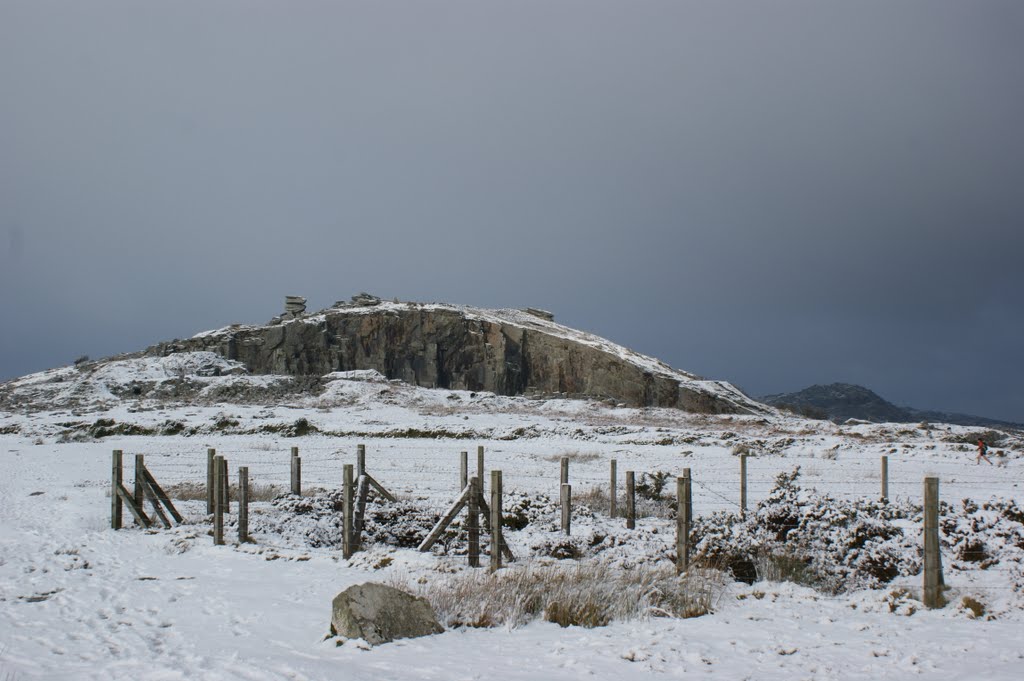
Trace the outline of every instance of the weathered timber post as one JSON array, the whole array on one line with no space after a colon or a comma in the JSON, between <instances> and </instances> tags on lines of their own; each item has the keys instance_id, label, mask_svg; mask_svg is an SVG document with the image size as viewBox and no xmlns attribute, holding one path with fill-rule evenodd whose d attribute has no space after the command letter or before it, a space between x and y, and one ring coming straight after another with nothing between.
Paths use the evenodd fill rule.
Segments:
<instances>
[{"instance_id":1,"label":"weathered timber post","mask_svg":"<svg viewBox=\"0 0 1024 681\"><path fill-rule=\"evenodd\" d=\"M227 459L220 458L224 459L219 463L224 470L223 475L220 475L224 485L224 496L220 498L224 503L224 513L231 514L231 476L227 474Z\"/></svg>"},{"instance_id":2,"label":"weathered timber post","mask_svg":"<svg viewBox=\"0 0 1024 681\"><path fill-rule=\"evenodd\" d=\"M741 517L745 516L747 509L747 454L740 454L740 505Z\"/></svg>"},{"instance_id":3,"label":"weathered timber post","mask_svg":"<svg viewBox=\"0 0 1024 681\"><path fill-rule=\"evenodd\" d=\"M560 460L560 485L564 485L569 483L569 461L568 457L562 457Z\"/></svg>"},{"instance_id":4,"label":"weathered timber post","mask_svg":"<svg viewBox=\"0 0 1024 681\"><path fill-rule=\"evenodd\" d=\"M214 457L214 485L213 483L214 497L213 530L214 545L224 545L223 534L223 487L222 482L223 458L218 455Z\"/></svg>"},{"instance_id":5,"label":"weathered timber post","mask_svg":"<svg viewBox=\"0 0 1024 681\"><path fill-rule=\"evenodd\" d=\"M214 459L217 451L213 448L208 448L207 453L207 488L206 492L207 502L207 514L214 514L214 484L215 478Z\"/></svg>"},{"instance_id":6,"label":"weathered timber post","mask_svg":"<svg viewBox=\"0 0 1024 681\"><path fill-rule=\"evenodd\" d=\"M502 472L497 470L491 470L491 492L490 515L491 538L490 559L490 571L494 572L502 567L502 544L503 540L502 521Z\"/></svg>"},{"instance_id":7,"label":"weathered timber post","mask_svg":"<svg viewBox=\"0 0 1024 681\"><path fill-rule=\"evenodd\" d=\"M248 472L248 467L240 467L238 471L239 498L238 525L238 538L240 543L245 543L249 541L248 528L249 485Z\"/></svg>"},{"instance_id":8,"label":"weathered timber post","mask_svg":"<svg viewBox=\"0 0 1024 681\"><path fill-rule=\"evenodd\" d=\"M924 604L929 608L938 608L943 606L943 600L941 589L943 582L941 571L941 561L939 537L939 479L934 477L929 477L924 479Z\"/></svg>"},{"instance_id":9,"label":"weathered timber post","mask_svg":"<svg viewBox=\"0 0 1024 681\"><path fill-rule=\"evenodd\" d=\"M685 468L682 476L677 479L677 555L676 568L677 574L681 574L689 569L690 540L692 513L691 480L690 469Z\"/></svg>"},{"instance_id":10,"label":"weathered timber post","mask_svg":"<svg viewBox=\"0 0 1024 681\"><path fill-rule=\"evenodd\" d=\"M366 473L366 448L364 444L359 444L357 447L357 459L355 475L357 479Z\"/></svg>"},{"instance_id":11,"label":"weathered timber post","mask_svg":"<svg viewBox=\"0 0 1024 681\"><path fill-rule=\"evenodd\" d=\"M468 451L464 451L460 453L460 473L459 492L465 490L468 484Z\"/></svg>"},{"instance_id":12,"label":"weathered timber post","mask_svg":"<svg viewBox=\"0 0 1024 681\"><path fill-rule=\"evenodd\" d=\"M634 471L626 471L626 525L627 529L635 529L635 476Z\"/></svg>"},{"instance_id":13,"label":"weathered timber post","mask_svg":"<svg viewBox=\"0 0 1024 681\"><path fill-rule=\"evenodd\" d=\"M889 498L888 473L888 456L881 456L881 499L887 502Z\"/></svg>"},{"instance_id":14,"label":"weathered timber post","mask_svg":"<svg viewBox=\"0 0 1024 681\"><path fill-rule=\"evenodd\" d=\"M344 464L343 469L343 557L347 559L353 555L354 549L354 539L353 535L354 523L354 506L353 464Z\"/></svg>"},{"instance_id":15,"label":"weathered timber post","mask_svg":"<svg viewBox=\"0 0 1024 681\"><path fill-rule=\"evenodd\" d=\"M221 459L221 474L222 494L221 499L223 507L223 512L226 514L230 514L230 493L228 467L228 460L222 456Z\"/></svg>"},{"instance_id":16,"label":"weathered timber post","mask_svg":"<svg viewBox=\"0 0 1024 681\"><path fill-rule=\"evenodd\" d=\"M113 450L112 457L111 507L111 529L118 530L122 528L123 516L123 503L119 494L119 489L123 482L123 454L122 450Z\"/></svg>"},{"instance_id":17,"label":"weathered timber post","mask_svg":"<svg viewBox=\"0 0 1024 681\"><path fill-rule=\"evenodd\" d=\"M609 518L615 518L617 511L617 461L613 458L610 463L610 503Z\"/></svg>"},{"instance_id":18,"label":"weathered timber post","mask_svg":"<svg viewBox=\"0 0 1024 681\"><path fill-rule=\"evenodd\" d=\"M290 449L290 454L292 458L300 456L299 455L299 447L297 446L292 446Z\"/></svg>"},{"instance_id":19,"label":"weathered timber post","mask_svg":"<svg viewBox=\"0 0 1024 681\"><path fill-rule=\"evenodd\" d=\"M468 552L468 563L470 567L480 567L479 556L480 545L479 538L479 503L480 491L479 478L475 476L469 479L470 495L468 501L468 513L467 526L469 547Z\"/></svg>"},{"instance_id":20,"label":"weathered timber post","mask_svg":"<svg viewBox=\"0 0 1024 681\"><path fill-rule=\"evenodd\" d=\"M477 449L477 467L478 491L481 496L484 492L484 446L480 445Z\"/></svg>"},{"instance_id":21,"label":"weathered timber post","mask_svg":"<svg viewBox=\"0 0 1024 681\"><path fill-rule=\"evenodd\" d=\"M561 529L568 537L571 533L571 485L567 483L560 485L561 507Z\"/></svg>"},{"instance_id":22,"label":"weathered timber post","mask_svg":"<svg viewBox=\"0 0 1024 681\"><path fill-rule=\"evenodd\" d=\"M143 471L145 470L144 461L144 455L140 454L136 454L135 459L133 495L136 507L141 510L144 509L145 498L144 481L144 476Z\"/></svg>"},{"instance_id":23,"label":"weathered timber post","mask_svg":"<svg viewBox=\"0 0 1024 681\"><path fill-rule=\"evenodd\" d=\"M291 493L298 496L301 496L301 457L297 456L292 456L290 460L291 466Z\"/></svg>"}]
</instances>

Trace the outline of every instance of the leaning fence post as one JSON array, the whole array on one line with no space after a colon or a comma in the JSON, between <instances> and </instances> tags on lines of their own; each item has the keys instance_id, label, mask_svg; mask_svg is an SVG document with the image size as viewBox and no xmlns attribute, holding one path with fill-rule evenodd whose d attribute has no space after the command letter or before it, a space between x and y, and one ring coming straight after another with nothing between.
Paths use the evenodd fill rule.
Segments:
<instances>
[{"instance_id":1,"label":"leaning fence post","mask_svg":"<svg viewBox=\"0 0 1024 681\"><path fill-rule=\"evenodd\" d=\"M617 509L617 461L613 458L610 463L610 504L609 517L613 519L616 515Z\"/></svg>"},{"instance_id":2,"label":"leaning fence post","mask_svg":"<svg viewBox=\"0 0 1024 681\"><path fill-rule=\"evenodd\" d=\"M207 504L207 515L214 513L214 484L215 480L214 459L217 451L213 448L208 448L207 453L207 488L206 492Z\"/></svg>"},{"instance_id":3,"label":"leaning fence post","mask_svg":"<svg viewBox=\"0 0 1024 681\"><path fill-rule=\"evenodd\" d=\"M938 522L939 510L939 479L934 477L927 477L924 481L924 585L924 604L929 608L935 608L942 607L943 602L941 591L942 581Z\"/></svg>"},{"instance_id":4,"label":"leaning fence post","mask_svg":"<svg viewBox=\"0 0 1024 681\"><path fill-rule=\"evenodd\" d=\"M347 559L353 555L354 549L353 543L354 515L353 464L344 464L343 469L343 557Z\"/></svg>"},{"instance_id":5,"label":"leaning fence post","mask_svg":"<svg viewBox=\"0 0 1024 681\"><path fill-rule=\"evenodd\" d=\"M214 482L213 486L214 500L213 525L214 545L220 545L224 544L223 535L223 484L222 486L223 457L218 455L214 457Z\"/></svg>"},{"instance_id":6,"label":"leaning fence post","mask_svg":"<svg viewBox=\"0 0 1024 681\"><path fill-rule=\"evenodd\" d=\"M888 482L888 456L881 456L881 498L886 501L889 499Z\"/></svg>"},{"instance_id":7,"label":"leaning fence post","mask_svg":"<svg viewBox=\"0 0 1024 681\"><path fill-rule=\"evenodd\" d=\"M112 459L111 505L111 529L118 530L122 528L123 514L123 503L119 494L119 489L123 482L123 454L122 450L113 450Z\"/></svg>"},{"instance_id":8,"label":"leaning fence post","mask_svg":"<svg viewBox=\"0 0 1024 681\"><path fill-rule=\"evenodd\" d=\"M220 467L223 469L220 474L220 481L224 486L224 492L220 499L221 502L224 506L224 513L231 514L231 478L227 473L227 459L221 456Z\"/></svg>"},{"instance_id":9,"label":"leaning fence post","mask_svg":"<svg viewBox=\"0 0 1024 681\"><path fill-rule=\"evenodd\" d=\"M470 495L468 501L468 519L467 526L469 546L468 553L468 563L470 567L479 567L479 505L480 491L479 478L475 476L469 479Z\"/></svg>"},{"instance_id":10,"label":"leaning fence post","mask_svg":"<svg viewBox=\"0 0 1024 681\"><path fill-rule=\"evenodd\" d=\"M459 492L465 490L468 484L468 451L464 451L460 453L460 475Z\"/></svg>"},{"instance_id":11,"label":"leaning fence post","mask_svg":"<svg viewBox=\"0 0 1024 681\"><path fill-rule=\"evenodd\" d=\"M747 508L747 454L740 454L740 505L741 517L746 515Z\"/></svg>"},{"instance_id":12,"label":"leaning fence post","mask_svg":"<svg viewBox=\"0 0 1024 681\"><path fill-rule=\"evenodd\" d=\"M494 572L502 567L502 554L501 549L503 540L502 523L502 472L498 470L491 470L491 489L490 518L491 536L490 571Z\"/></svg>"},{"instance_id":13,"label":"leaning fence post","mask_svg":"<svg viewBox=\"0 0 1024 681\"><path fill-rule=\"evenodd\" d=\"M691 480L690 468L685 468L682 476L677 478L677 551L676 572L680 574L687 571L689 566L690 538L692 515Z\"/></svg>"},{"instance_id":14,"label":"leaning fence post","mask_svg":"<svg viewBox=\"0 0 1024 681\"><path fill-rule=\"evenodd\" d=\"M224 513L230 514L230 492L228 466L228 460L222 456L221 465L222 470L221 473L222 494L221 499Z\"/></svg>"},{"instance_id":15,"label":"leaning fence post","mask_svg":"<svg viewBox=\"0 0 1024 681\"><path fill-rule=\"evenodd\" d=\"M571 533L571 485L567 483L560 486L561 506L561 524L562 530L568 537Z\"/></svg>"},{"instance_id":16,"label":"leaning fence post","mask_svg":"<svg viewBox=\"0 0 1024 681\"><path fill-rule=\"evenodd\" d=\"M478 489L479 494L484 494L484 446L480 445L477 449L477 467Z\"/></svg>"},{"instance_id":17,"label":"leaning fence post","mask_svg":"<svg viewBox=\"0 0 1024 681\"><path fill-rule=\"evenodd\" d=\"M135 454L134 483L133 494L136 507L141 510L144 509L145 498L144 487L144 455L140 454Z\"/></svg>"},{"instance_id":18,"label":"leaning fence post","mask_svg":"<svg viewBox=\"0 0 1024 681\"><path fill-rule=\"evenodd\" d=\"M634 471L626 471L626 525L627 529L635 529L635 476Z\"/></svg>"},{"instance_id":19,"label":"leaning fence post","mask_svg":"<svg viewBox=\"0 0 1024 681\"><path fill-rule=\"evenodd\" d=\"M245 543L249 541L248 528L249 481L248 478L248 467L239 467L238 474L239 497L238 526L238 538L240 543Z\"/></svg>"},{"instance_id":20,"label":"leaning fence post","mask_svg":"<svg viewBox=\"0 0 1024 681\"><path fill-rule=\"evenodd\" d=\"M301 457L294 455L290 458L291 466L291 493L295 495L301 496ZM293 448L293 453L298 448Z\"/></svg>"}]
</instances>

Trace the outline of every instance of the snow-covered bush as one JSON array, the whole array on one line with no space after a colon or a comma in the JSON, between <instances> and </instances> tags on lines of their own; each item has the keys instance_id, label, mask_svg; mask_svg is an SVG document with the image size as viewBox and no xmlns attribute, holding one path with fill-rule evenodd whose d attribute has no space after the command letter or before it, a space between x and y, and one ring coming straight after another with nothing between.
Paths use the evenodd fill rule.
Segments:
<instances>
[{"instance_id":1,"label":"snow-covered bush","mask_svg":"<svg viewBox=\"0 0 1024 681\"><path fill-rule=\"evenodd\" d=\"M808 584L833 592L862 588L875 588L901 575L911 575L920 571L922 554L919 535L908 535L892 520L920 516L920 509L907 504L866 500L841 500L798 486L799 467L792 472L780 474L767 498L746 519L731 513L719 513L696 519L694 533L697 554L727 566L739 580L752 581L755 576L764 579L780 579Z\"/></svg>"},{"instance_id":2,"label":"snow-covered bush","mask_svg":"<svg viewBox=\"0 0 1024 681\"><path fill-rule=\"evenodd\" d=\"M948 548L955 558L949 568L958 570L975 569L985 570L997 567L1009 573L1016 591L1024 590L1024 509L1015 500L993 499L979 503L965 498L954 512L947 513L940 520L941 536L944 548Z\"/></svg>"}]
</instances>

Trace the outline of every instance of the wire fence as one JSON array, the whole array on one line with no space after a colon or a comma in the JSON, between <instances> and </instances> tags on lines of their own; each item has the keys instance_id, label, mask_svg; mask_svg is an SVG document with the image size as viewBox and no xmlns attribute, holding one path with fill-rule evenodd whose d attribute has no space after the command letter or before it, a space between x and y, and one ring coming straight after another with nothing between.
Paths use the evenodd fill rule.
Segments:
<instances>
[{"instance_id":1,"label":"wire fence","mask_svg":"<svg viewBox=\"0 0 1024 681\"><path fill-rule=\"evenodd\" d=\"M561 459L569 459L569 480L575 495L587 491L611 492L610 460L617 461L616 495L621 499L625 492L625 473L633 470L639 483L659 474L667 496L674 496L672 479L688 467L695 487L693 501L697 514L740 509L743 484L738 457L699 458L620 448L598 454L571 453L561 456L554 446L551 454L539 454L535 443L490 442L484 448L484 486L489 470L503 470L505 490L545 494L557 500L561 478ZM478 444L405 440L398 442L373 442L366 452L367 470L394 494L432 502L441 509L461 491L460 472L462 451L467 453L469 476L477 473ZM801 468L800 487L843 499L883 497L881 456L858 453L843 454L840 460L832 460L825 454L816 456L764 456L747 458L745 486L748 510L753 508L775 488L777 476ZM1004 468L979 467L962 459L950 462L888 455L886 499L920 501L924 476L940 477L945 501L994 496L1022 498L1020 481ZM289 490L292 481L291 446L262 443L256 446L217 447L216 453L228 461L230 479L239 466L248 466L250 485ZM358 444L303 444L299 452L302 491L339 489L342 485L344 464L356 464ZM204 447L145 453L146 465L165 487L206 485L208 455Z\"/></svg>"}]
</instances>

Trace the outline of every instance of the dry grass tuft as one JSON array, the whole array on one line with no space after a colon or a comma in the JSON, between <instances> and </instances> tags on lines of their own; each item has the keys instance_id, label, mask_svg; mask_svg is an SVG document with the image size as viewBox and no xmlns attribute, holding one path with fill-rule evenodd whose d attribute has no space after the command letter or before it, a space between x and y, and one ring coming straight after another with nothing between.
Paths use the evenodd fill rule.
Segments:
<instances>
[{"instance_id":1,"label":"dry grass tuft","mask_svg":"<svg viewBox=\"0 0 1024 681\"><path fill-rule=\"evenodd\" d=\"M562 458L567 458L572 463L585 463L603 459L604 458L601 454L594 452L582 452L575 450L545 457L545 461L560 462Z\"/></svg>"},{"instance_id":2,"label":"dry grass tuft","mask_svg":"<svg viewBox=\"0 0 1024 681\"><path fill-rule=\"evenodd\" d=\"M205 483L184 482L178 483L165 487L166 494L173 500L182 501L198 501L206 499L206 487ZM289 491L285 485L269 484L255 484L251 483L249 489L249 502L268 502ZM238 485L229 485L229 500L238 501ZM313 490L304 490L304 496L313 492Z\"/></svg>"},{"instance_id":3,"label":"dry grass tuft","mask_svg":"<svg viewBox=\"0 0 1024 681\"><path fill-rule=\"evenodd\" d=\"M599 515L607 515L610 511L610 498L606 486L592 486L579 492L573 491L573 505L583 505ZM635 513L637 518L653 517L664 518L673 518L675 513L674 508L675 498L665 498L656 500L643 497L638 494L635 500ZM616 517L626 517L626 503L624 490L620 490L617 500Z\"/></svg>"},{"instance_id":4,"label":"dry grass tuft","mask_svg":"<svg viewBox=\"0 0 1024 681\"><path fill-rule=\"evenodd\" d=\"M413 593L427 598L442 624L448 627L517 627L539 618L566 626L597 627L614 621L633 620L649 616L687 618L710 613L724 592L729 581L720 570L693 567L686 575L677 576L672 566L614 570L600 564L579 564L572 567L529 565L505 569L496 573L468 572L413 586Z\"/></svg>"}]
</instances>

